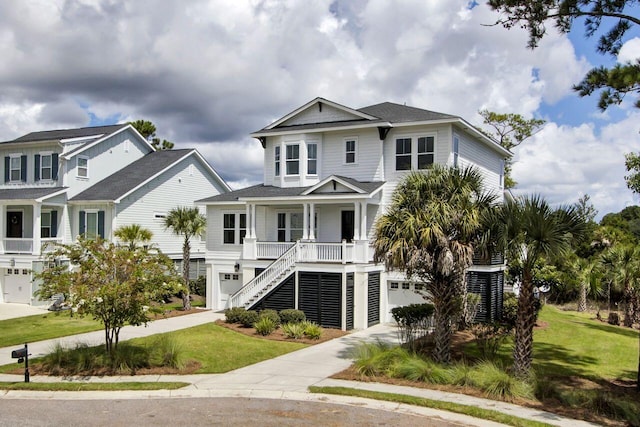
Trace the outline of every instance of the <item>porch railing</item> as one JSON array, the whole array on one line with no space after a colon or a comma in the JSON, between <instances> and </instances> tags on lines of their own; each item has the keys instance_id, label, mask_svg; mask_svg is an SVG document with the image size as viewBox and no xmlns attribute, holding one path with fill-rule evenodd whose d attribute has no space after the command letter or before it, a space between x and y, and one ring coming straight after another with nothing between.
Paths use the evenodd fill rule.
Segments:
<instances>
[{"instance_id":1,"label":"porch railing","mask_svg":"<svg viewBox=\"0 0 640 427\"><path fill-rule=\"evenodd\" d=\"M354 244L345 242L339 243L300 242L299 242L300 248L297 260L301 262L339 262L341 263L354 262L355 258ZM296 243L284 242L256 242L257 254L257 259L277 259L293 246Z\"/></svg>"},{"instance_id":2,"label":"porch railing","mask_svg":"<svg viewBox=\"0 0 640 427\"><path fill-rule=\"evenodd\" d=\"M292 247L296 243L290 242L256 242L256 246L257 258L262 259L276 259L283 255L286 251Z\"/></svg>"},{"instance_id":3,"label":"porch railing","mask_svg":"<svg viewBox=\"0 0 640 427\"><path fill-rule=\"evenodd\" d=\"M33 254L34 250L34 245L35 239L31 238L5 238L1 240L3 245L2 249L4 253L11 254ZM41 238L41 248L42 252L48 252L54 249L53 243L61 243L63 238Z\"/></svg>"}]
</instances>

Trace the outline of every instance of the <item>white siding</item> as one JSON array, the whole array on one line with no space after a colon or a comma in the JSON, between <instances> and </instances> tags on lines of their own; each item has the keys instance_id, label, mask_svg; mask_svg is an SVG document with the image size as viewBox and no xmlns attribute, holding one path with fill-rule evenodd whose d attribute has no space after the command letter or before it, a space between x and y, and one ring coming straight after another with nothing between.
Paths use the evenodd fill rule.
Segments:
<instances>
[{"instance_id":1,"label":"white siding","mask_svg":"<svg viewBox=\"0 0 640 427\"><path fill-rule=\"evenodd\" d=\"M503 189L500 184L500 177L502 170L502 157L495 151L464 134L460 132L456 132L460 139L459 151L460 167L474 166L479 170L483 177L487 191L494 192L502 201L503 193Z\"/></svg>"},{"instance_id":2,"label":"white siding","mask_svg":"<svg viewBox=\"0 0 640 427\"><path fill-rule=\"evenodd\" d=\"M98 144L80 153L79 156L85 156L89 158L88 163L88 178L82 178L77 176L77 159L78 155L74 155L71 159L66 162L65 173L66 171L65 185L69 187L68 193L68 197L71 198L110 175L139 159L151 151L149 147L141 141L140 141L131 131L127 130L117 134ZM128 145L128 151L125 151L125 141L130 141Z\"/></svg>"},{"instance_id":3,"label":"white siding","mask_svg":"<svg viewBox=\"0 0 640 427\"><path fill-rule=\"evenodd\" d=\"M61 149L59 145L55 144L48 144L50 145L34 146L27 145L21 146L16 146L0 150L0 168L2 172L0 176L0 188L15 188L19 186L58 186L61 181L59 177L58 183L49 180L35 181L35 155L40 154L44 152L49 153L60 153ZM27 175L27 179L26 184L20 181L16 182L4 182L5 172L5 157L16 154L27 155L27 163L26 167ZM57 177L62 175L60 170Z\"/></svg>"},{"instance_id":4,"label":"white siding","mask_svg":"<svg viewBox=\"0 0 640 427\"><path fill-rule=\"evenodd\" d=\"M219 194L224 191L218 182L211 177L207 169L197 160L195 156L191 155L166 171L161 175L123 199L117 206L117 212L116 227L133 224L139 224L151 230L154 236L152 242L158 245L163 252L172 256L178 256L182 254L182 246L183 238L174 234L169 230L165 230L162 218L156 218L156 213L166 213L175 207L182 206L194 207L194 201ZM202 239L193 238L191 242L192 257L204 256L205 246L205 240L204 235Z\"/></svg>"},{"instance_id":5,"label":"white siding","mask_svg":"<svg viewBox=\"0 0 640 427\"><path fill-rule=\"evenodd\" d=\"M223 244L223 214L228 213L246 213L246 209L244 205L239 205L207 206L207 230L206 237L207 257L226 259L239 259L242 252L242 244Z\"/></svg>"},{"instance_id":6,"label":"white siding","mask_svg":"<svg viewBox=\"0 0 640 427\"><path fill-rule=\"evenodd\" d=\"M342 132L328 132L324 134L324 143L322 153L323 157L322 166L322 179L331 175L342 175L362 181L379 181L384 179L382 156L382 142L380 141L377 128L354 131ZM345 138L353 138L357 139L356 155L356 164L345 164Z\"/></svg>"}]
</instances>

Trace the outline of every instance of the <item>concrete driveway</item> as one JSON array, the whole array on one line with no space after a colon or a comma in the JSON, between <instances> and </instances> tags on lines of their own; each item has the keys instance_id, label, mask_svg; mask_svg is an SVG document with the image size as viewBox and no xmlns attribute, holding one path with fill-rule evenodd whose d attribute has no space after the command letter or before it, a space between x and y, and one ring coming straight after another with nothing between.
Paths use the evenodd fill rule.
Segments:
<instances>
[{"instance_id":1,"label":"concrete driveway","mask_svg":"<svg viewBox=\"0 0 640 427\"><path fill-rule=\"evenodd\" d=\"M34 315L47 313L46 306L36 307L25 304L7 303L0 303L0 320L16 318Z\"/></svg>"}]
</instances>

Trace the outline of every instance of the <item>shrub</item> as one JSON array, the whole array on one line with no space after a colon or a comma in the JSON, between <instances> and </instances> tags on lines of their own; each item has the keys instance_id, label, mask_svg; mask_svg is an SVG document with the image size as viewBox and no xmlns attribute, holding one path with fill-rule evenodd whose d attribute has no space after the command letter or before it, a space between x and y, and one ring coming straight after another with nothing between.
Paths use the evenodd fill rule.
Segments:
<instances>
[{"instance_id":1,"label":"shrub","mask_svg":"<svg viewBox=\"0 0 640 427\"><path fill-rule=\"evenodd\" d=\"M423 304L412 304L400 307L396 307L391 310L392 315L398 326L398 337L399 341L414 351L416 350L416 340L428 334L432 325L432 317L434 310L434 305L425 303Z\"/></svg>"},{"instance_id":2,"label":"shrub","mask_svg":"<svg viewBox=\"0 0 640 427\"><path fill-rule=\"evenodd\" d=\"M286 337L294 339L299 339L303 337L305 332L305 325L301 323L286 323L282 325L282 330Z\"/></svg>"},{"instance_id":3,"label":"shrub","mask_svg":"<svg viewBox=\"0 0 640 427\"><path fill-rule=\"evenodd\" d=\"M390 345L380 341L373 343L364 343L356 347L353 355L355 360L354 365L357 372L363 376L374 376L386 374L392 371L394 367L403 361L408 359L410 355L408 351L400 347L391 347Z\"/></svg>"},{"instance_id":4,"label":"shrub","mask_svg":"<svg viewBox=\"0 0 640 427\"><path fill-rule=\"evenodd\" d=\"M481 389L491 398L501 398L505 400L519 397L524 398L529 398L533 397L533 390L530 384L525 381L512 376L495 363L488 361L484 361L475 366L471 373L471 377L473 384Z\"/></svg>"},{"instance_id":5,"label":"shrub","mask_svg":"<svg viewBox=\"0 0 640 427\"><path fill-rule=\"evenodd\" d=\"M125 342L118 345L119 346L112 351L111 366L114 371L123 372L127 372L133 375L139 369L149 367L150 355L148 349L142 347L129 344Z\"/></svg>"},{"instance_id":6,"label":"shrub","mask_svg":"<svg viewBox=\"0 0 640 427\"><path fill-rule=\"evenodd\" d=\"M317 340L321 338L322 332L323 331L321 327L315 323L306 321L302 323L301 323L304 327L304 335L310 339Z\"/></svg>"},{"instance_id":7,"label":"shrub","mask_svg":"<svg viewBox=\"0 0 640 427\"><path fill-rule=\"evenodd\" d=\"M243 326L247 328L254 327L254 325L259 319L260 318L257 312L252 310L247 310L242 313L241 313L239 317L239 321Z\"/></svg>"},{"instance_id":8,"label":"shrub","mask_svg":"<svg viewBox=\"0 0 640 427\"><path fill-rule=\"evenodd\" d=\"M189 281L189 285L190 293L193 294L201 296L206 296L206 276L199 276L197 279Z\"/></svg>"},{"instance_id":9,"label":"shrub","mask_svg":"<svg viewBox=\"0 0 640 427\"><path fill-rule=\"evenodd\" d=\"M619 314L614 312L610 312L608 316L608 320L607 320L609 324L618 326L620 325L620 321Z\"/></svg>"},{"instance_id":10,"label":"shrub","mask_svg":"<svg viewBox=\"0 0 640 427\"><path fill-rule=\"evenodd\" d=\"M396 364L393 368L393 375L394 377L407 379L411 381L418 381L436 384L447 384L451 382L451 375L446 368L441 366L430 360L423 359L416 355L413 356Z\"/></svg>"},{"instance_id":11,"label":"shrub","mask_svg":"<svg viewBox=\"0 0 640 427\"><path fill-rule=\"evenodd\" d=\"M253 324L258 334L264 336L270 335L277 327L274 321L269 317L261 317L258 321Z\"/></svg>"},{"instance_id":12,"label":"shrub","mask_svg":"<svg viewBox=\"0 0 640 427\"><path fill-rule=\"evenodd\" d=\"M272 320L277 328L281 323L281 319L276 310L268 309L264 309L259 312L259 315L260 319L264 318L268 318Z\"/></svg>"},{"instance_id":13,"label":"shrub","mask_svg":"<svg viewBox=\"0 0 640 427\"><path fill-rule=\"evenodd\" d=\"M304 312L300 310L292 309L284 309L279 312L280 319L283 324L290 323L298 323L302 322L306 320L306 316Z\"/></svg>"},{"instance_id":14,"label":"shrub","mask_svg":"<svg viewBox=\"0 0 640 427\"><path fill-rule=\"evenodd\" d=\"M500 347L506 342L510 335L511 329L505 324L495 322L490 324L476 324L472 326L471 331L476 338L475 343L484 359L491 360L495 358Z\"/></svg>"},{"instance_id":15,"label":"shrub","mask_svg":"<svg viewBox=\"0 0 640 427\"><path fill-rule=\"evenodd\" d=\"M453 364L450 369L450 378L451 384L462 386L469 386L473 385L472 372L472 367L463 362Z\"/></svg>"},{"instance_id":16,"label":"shrub","mask_svg":"<svg viewBox=\"0 0 640 427\"><path fill-rule=\"evenodd\" d=\"M184 353L183 346L174 338L168 335L160 335L153 343L151 353L150 363L155 366L168 367L179 369L181 369L185 366L184 359Z\"/></svg>"},{"instance_id":17,"label":"shrub","mask_svg":"<svg viewBox=\"0 0 640 427\"><path fill-rule=\"evenodd\" d=\"M235 307L227 309L224 311L225 317L225 322L228 323L241 323L240 319L242 314L246 312L246 309L242 307Z\"/></svg>"}]
</instances>

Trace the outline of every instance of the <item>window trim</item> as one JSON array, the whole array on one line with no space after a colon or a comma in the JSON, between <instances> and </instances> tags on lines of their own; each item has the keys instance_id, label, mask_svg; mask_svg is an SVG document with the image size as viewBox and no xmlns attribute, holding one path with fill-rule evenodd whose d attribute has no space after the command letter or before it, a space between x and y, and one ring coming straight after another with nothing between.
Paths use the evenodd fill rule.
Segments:
<instances>
[{"instance_id":1,"label":"window trim","mask_svg":"<svg viewBox=\"0 0 640 427\"><path fill-rule=\"evenodd\" d=\"M84 236L88 239L95 239L100 236L99 229L100 229L99 220L99 210L95 209L85 209L84 212L85 219L84 226L85 224ZM95 215L95 235L89 235L89 215Z\"/></svg>"},{"instance_id":2,"label":"window trim","mask_svg":"<svg viewBox=\"0 0 640 427\"><path fill-rule=\"evenodd\" d=\"M431 165L435 164L435 135L422 135L416 137L416 151L415 170L424 170L428 169ZM429 156L430 154L432 157L432 162L425 167L420 168L420 156ZM428 142L429 138L433 138L433 150L428 152ZM420 139L425 139L425 151L420 151Z\"/></svg>"},{"instance_id":3,"label":"window trim","mask_svg":"<svg viewBox=\"0 0 640 427\"><path fill-rule=\"evenodd\" d=\"M452 163L454 168L458 168L459 166L459 161L460 141L460 137L456 134L453 135L452 146L453 159ZM435 150L435 145L434 148Z\"/></svg>"},{"instance_id":4,"label":"window trim","mask_svg":"<svg viewBox=\"0 0 640 427\"><path fill-rule=\"evenodd\" d=\"M239 245L243 244L244 237L246 236L247 228L246 213L240 212L223 212L222 231L222 245ZM231 227L227 227L225 219L229 216L229 217L233 218L233 223ZM228 236L227 232L233 232L233 237L232 241L226 241L226 237ZM243 221L244 223L244 227L242 227Z\"/></svg>"},{"instance_id":5,"label":"window trim","mask_svg":"<svg viewBox=\"0 0 640 427\"><path fill-rule=\"evenodd\" d=\"M311 141L306 143L306 151L307 157L306 155L307 167L307 175L316 176L318 175L318 150L319 146L318 142L314 141ZM315 146L315 157L311 158L309 154L309 147L311 146ZM310 172L310 164L311 160L315 162L315 172L313 173Z\"/></svg>"},{"instance_id":6,"label":"window trim","mask_svg":"<svg viewBox=\"0 0 640 427\"><path fill-rule=\"evenodd\" d=\"M285 176L300 176L300 144L299 142L291 143L285 143ZM297 147L297 158L289 158L289 147ZM297 164L297 173L289 173L289 164Z\"/></svg>"},{"instance_id":7,"label":"window trim","mask_svg":"<svg viewBox=\"0 0 640 427\"><path fill-rule=\"evenodd\" d=\"M344 154L343 161L343 165L354 165L358 164L358 137L347 137L343 139ZM348 143L353 141L353 151L348 150ZM349 162L348 159L349 154L353 154L353 161Z\"/></svg>"},{"instance_id":8,"label":"window trim","mask_svg":"<svg viewBox=\"0 0 640 427\"><path fill-rule=\"evenodd\" d=\"M22 182L22 155L21 153L19 154L10 154L9 157L10 158L9 163L9 182L13 183L18 182ZM18 159L18 167L17 169L13 168L12 162L13 164L14 159ZM13 179L13 174L11 173L15 170L19 171L18 172L18 177L17 179Z\"/></svg>"},{"instance_id":9,"label":"window trim","mask_svg":"<svg viewBox=\"0 0 640 427\"><path fill-rule=\"evenodd\" d=\"M53 179L53 152L49 151L50 152L42 152L38 153L40 157L39 160L39 179L45 181L52 181ZM45 169L43 160L46 156L50 158L50 164L48 168L50 177L48 178L44 178L43 172Z\"/></svg>"},{"instance_id":10,"label":"window trim","mask_svg":"<svg viewBox=\"0 0 640 427\"><path fill-rule=\"evenodd\" d=\"M281 149L280 145L276 145L274 148L274 176L279 177L281 174Z\"/></svg>"},{"instance_id":11,"label":"window trim","mask_svg":"<svg viewBox=\"0 0 640 427\"><path fill-rule=\"evenodd\" d=\"M411 171L413 168L413 137L409 136L397 136L394 140L395 144L394 143L395 171ZM403 159L407 157L409 158L409 168L399 168L398 161L399 156L402 156ZM406 149L407 147L403 145L403 152L398 154L398 143L400 140L409 141L409 150L407 153Z\"/></svg>"},{"instance_id":12,"label":"window trim","mask_svg":"<svg viewBox=\"0 0 640 427\"><path fill-rule=\"evenodd\" d=\"M419 164L418 160L420 155L424 155L433 154L433 164L437 164L437 157L436 159L438 145L437 132L432 131L430 132L425 132L406 134L401 134L394 137L393 154L395 162L394 167L395 172L399 172L401 173L405 172L427 170L428 167L420 169L418 168ZM422 138L433 138L433 152L418 152L419 146L419 140ZM406 153L398 154L397 146L398 140L410 140L410 152ZM410 160L409 169L398 169L398 155L405 157L409 156Z\"/></svg>"},{"instance_id":13,"label":"window trim","mask_svg":"<svg viewBox=\"0 0 640 427\"><path fill-rule=\"evenodd\" d=\"M79 178L84 179L88 179L89 177L89 157L80 155L76 157L76 177ZM86 160L86 166L82 167L80 165L80 161L81 159ZM83 169L86 171L86 175L84 175L84 176L80 174L81 169Z\"/></svg>"}]
</instances>

